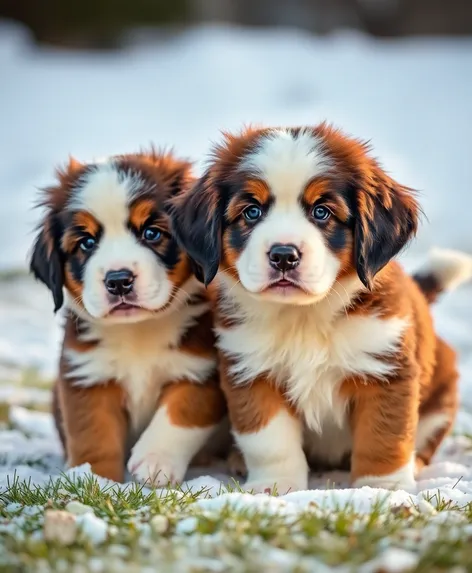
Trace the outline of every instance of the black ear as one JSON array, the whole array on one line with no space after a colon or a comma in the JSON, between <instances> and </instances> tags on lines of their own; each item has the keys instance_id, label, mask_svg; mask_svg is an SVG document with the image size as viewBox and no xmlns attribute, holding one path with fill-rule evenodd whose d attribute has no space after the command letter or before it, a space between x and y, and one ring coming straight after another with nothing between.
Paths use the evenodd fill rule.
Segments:
<instances>
[{"instance_id":1,"label":"black ear","mask_svg":"<svg viewBox=\"0 0 472 573\"><path fill-rule=\"evenodd\" d=\"M33 248L33 252L30 263L30 272L50 289L52 293L55 307L53 312L57 312L62 306L64 298L63 295L64 277L63 258L59 248L59 226L52 215L46 218L37 237Z\"/></svg>"},{"instance_id":2,"label":"black ear","mask_svg":"<svg viewBox=\"0 0 472 573\"><path fill-rule=\"evenodd\" d=\"M374 277L388 262L400 252L416 232L418 224L418 205L413 195L413 191L396 183L384 174L380 178L373 178L374 186L367 184L365 189L357 189L357 214L354 233L356 270L361 281L367 288L371 289Z\"/></svg>"},{"instance_id":3,"label":"black ear","mask_svg":"<svg viewBox=\"0 0 472 573\"><path fill-rule=\"evenodd\" d=\"M205 284L205 279L202 268L192 259L190 260L191 264L191 269L198 281Z\"/></svg>"},{"instance_id":4,"label":"black ear","mask_svg":"<svg viewBox=\"0 0 472 573\"><path fill-rule=\"evenodd\" d=\"M222 234L223 214L222 199L210 173L208 172L191 188L184 191L172 200L170 211L171 215L173 233L181 247L186 251L193 262L194 271L198 280L207 286L215 277L219 267L222 245Z\"/></svg>"}]
</instances>

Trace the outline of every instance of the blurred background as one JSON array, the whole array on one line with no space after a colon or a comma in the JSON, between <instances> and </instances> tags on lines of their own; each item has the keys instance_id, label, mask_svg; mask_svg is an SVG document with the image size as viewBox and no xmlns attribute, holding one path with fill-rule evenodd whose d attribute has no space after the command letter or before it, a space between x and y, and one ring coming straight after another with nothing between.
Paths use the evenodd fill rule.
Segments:
<instances>
[{"instance_id":1,"label":"blurred background","mask_svg":"<svg viewBox=\"0 0 472 573\"><path fill-rule=\"evenodd\" d=\"M472 232L469 221L472 210L471 167L472 87L472 2L465 0L63 0L0 0L0 379L4 384L3 397L18 400L18 386L54 377L60 338L59 317L53 318L52 303L44 288L26 277L26 261L39 213L32 209L39 188L51 182L55 166L65 162L69 154L85 160L105 155L136 150L153 142L159 146L174 146L178 153L196 160L199 171L203 157L222 129L238 129L245 123L276 124L313 124L328 119L351 134L370 140L383 165L398 180L419 190L425 214L418 237L404 257L405 265L416 265L430 246L457 247L472 253ZM465 287L458 293L449 296L435 309L439 330L460 350L463 375L463 401L472 407L472 289Z\"/></svg>"},{"instance_id":2,"label":"blurred background","mask_svg":"<svg viewBox=\"0 0 472 573\"><path fill-rule=\"evenodd\" d=\"M228 0L136 0L132 1L116 0L87 0L63 2L55 0L1 0L0 16L21 22L29 28L36 42L76 48L114 48L123 44L123 37L131 28L144 27L151 29L165 26L177 29L208 23L261 27L292 27L316 34L328 34L340 29L358 30L377 37L402 37L420 35L469 35L472 30L472 4L466 0Z\"/></svg>"}]
</instances>

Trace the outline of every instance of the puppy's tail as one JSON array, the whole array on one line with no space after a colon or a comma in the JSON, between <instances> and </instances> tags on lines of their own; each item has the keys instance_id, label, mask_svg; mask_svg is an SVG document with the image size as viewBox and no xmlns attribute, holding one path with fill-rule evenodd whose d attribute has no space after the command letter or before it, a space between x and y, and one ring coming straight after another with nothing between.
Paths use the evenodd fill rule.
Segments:
<instances>
[{"instance_id":1,"label":"puppy's tail","mask_svg":"<svg viewBox=\"0 0 472 573\"><path fill-rule=\"evenodd\" d=\"M442 293L453 290L465 282L472 278L472 256L460 251L445 249L434 248L430 252L426 262L412 277L418 285L430 304L435 302Z\"/></svg>"}]
</instances>

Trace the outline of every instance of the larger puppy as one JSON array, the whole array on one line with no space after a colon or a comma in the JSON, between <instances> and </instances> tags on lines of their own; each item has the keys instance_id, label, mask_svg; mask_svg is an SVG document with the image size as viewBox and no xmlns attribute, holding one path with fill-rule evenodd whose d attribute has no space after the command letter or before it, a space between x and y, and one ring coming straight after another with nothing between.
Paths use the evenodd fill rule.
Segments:
<instances>
[{"instance_id":1,"label":"larger puppy","mask_svg":"<svg viewBox=\"0 0 472 573\"><path fill-rule=\"evenodd\" d=\"M353 484L393 488L413 488L415 468L427 463L454 421L457 403L455 357L453 351L435 334L427 300L455 281L470 276L470 259L441 257L440 266L417 283L392 260L417 230L418 206L412 191L391 179L368 153L367 146L324 124L314 128L248 129L237 135L226 134L223 143L215 148L210 166L197 186L174 200L174 228L178 238L201 269L202 278L208 285L219 271L217 304L218 344L222 357L222 382L235 435L249 471L247 487L261 492L276 485L279 492L307 488L308 463L317 467L350 466Z\"/></svg>"},{"instance_id":2,"label":"larger puppy","mask_svg":"<svg viewBox=\"0 0 472 573\"><path fill-rule=\"evenodd\" d=\"M65 293L66 316L65 331L59 376L55 389L56 422L65 446L69 464L73 466L88 462L96 474L119 481L124 479L125 462L135 478L158 485L182 479L190 461L205 444L225 414L226 406L217 378L212 316L202 285L194 278L188 257L178 246L171 232L166 204L173 195L192 183L191 165L170 155L151 152L113 157L101 163L82 164L72 159L66 169L58 172L56 183L45 191L43 202L46 214L34 247L31 263L32 273L52 290L56 311L63 305Z\"/></svg>"}]
</instances>

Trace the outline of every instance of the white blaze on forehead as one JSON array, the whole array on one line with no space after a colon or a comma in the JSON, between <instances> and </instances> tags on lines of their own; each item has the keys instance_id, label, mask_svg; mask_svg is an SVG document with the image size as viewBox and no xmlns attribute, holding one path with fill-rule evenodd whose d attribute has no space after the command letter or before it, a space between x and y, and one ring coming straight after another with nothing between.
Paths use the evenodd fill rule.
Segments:
<instances>
[{"instance_id":1,"label":"white blaze on forehead","mask_svg":"<svg viewBox=\"0 0 472 573\"><path fill-rule=\"evenodd\" d=\"M308 182L314 178L322 175L329 171L331 164L330 159L323 148L324 141L309 131L302 131L295 135L289 130L273 130L264 136L256 148L242 161L240 169L262 178L268 185L277 202L286 201L292 201L300 196Z\"/></svg>"},{"instance_id":2,"label":"white blaze on forehead","mask_svg":"<svg viewBox=\"0 0 472 573\"><path fill-rule=\"evenodd\" d=\"M70 210L85 210L94 216L103 226L107 233L119 232L127 222L129 214L128 209L130 201L143 185L142 179L138 175L119 170L114 162L110 161L97 165L95 170L85 174L81 180L75 193L68 205Z\"/></svg>"}]
</instances>

